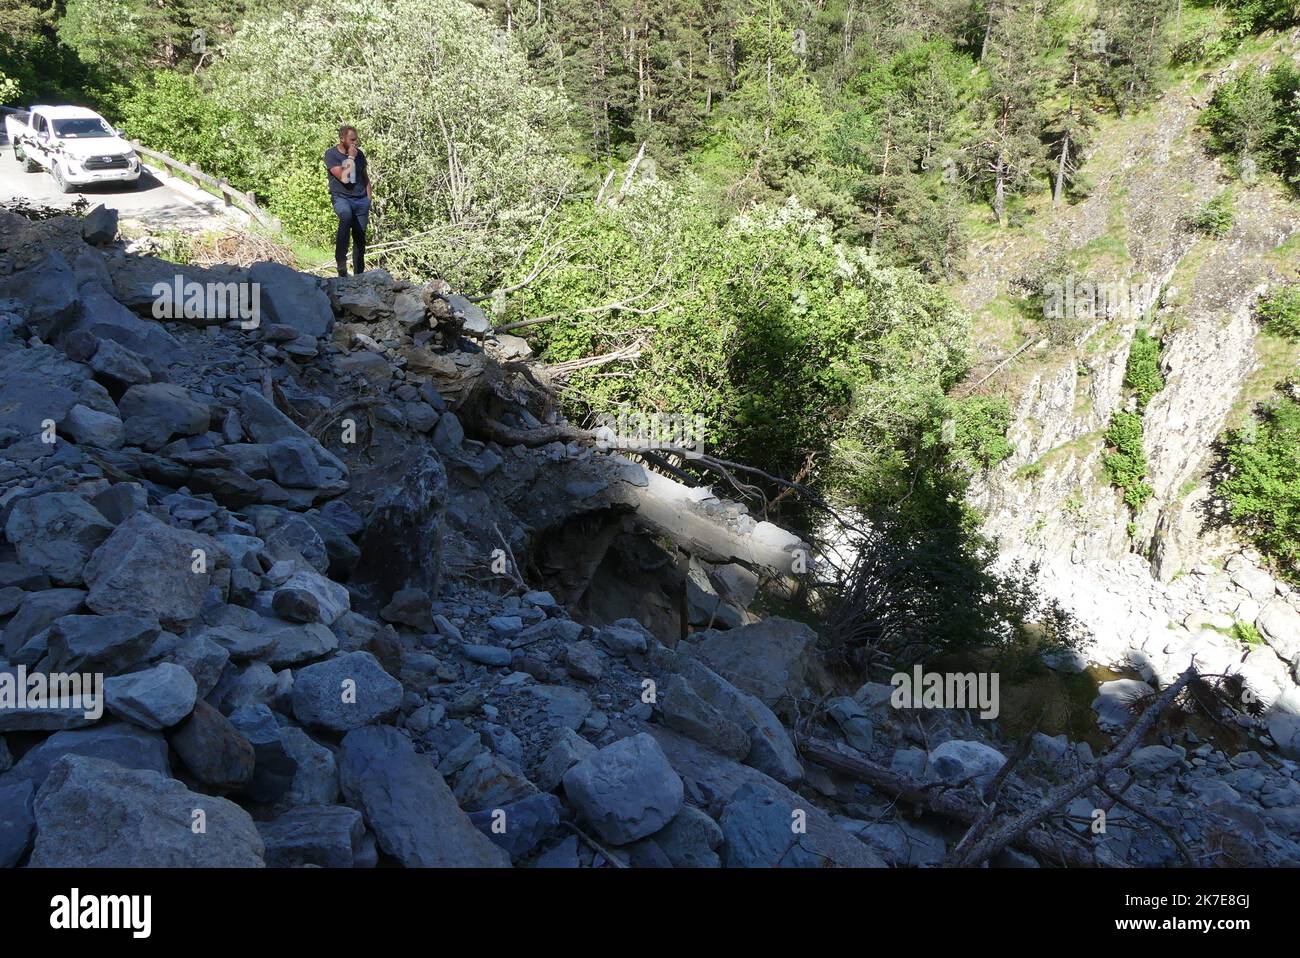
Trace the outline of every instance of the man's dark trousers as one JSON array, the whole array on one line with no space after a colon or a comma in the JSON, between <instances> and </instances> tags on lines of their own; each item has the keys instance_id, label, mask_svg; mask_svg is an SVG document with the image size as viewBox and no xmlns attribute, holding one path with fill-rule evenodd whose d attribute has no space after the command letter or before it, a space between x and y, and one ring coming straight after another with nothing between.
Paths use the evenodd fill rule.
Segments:
<instances>
[{"instance_id":1,"label":"man's dark trousers","mask_svg":"<svg viewBox=\"0 0 1300 958\"><path fill-rule=\"evenodd\" d=\"M347 254L350 237L353 249L353 274L364 273L365 238L371 202L367 197L351 198L335 194L331 198L333 207L339 221L336 236L335 250L337 270L340 276L347 275Z\"/></svg>"}]
</instances>

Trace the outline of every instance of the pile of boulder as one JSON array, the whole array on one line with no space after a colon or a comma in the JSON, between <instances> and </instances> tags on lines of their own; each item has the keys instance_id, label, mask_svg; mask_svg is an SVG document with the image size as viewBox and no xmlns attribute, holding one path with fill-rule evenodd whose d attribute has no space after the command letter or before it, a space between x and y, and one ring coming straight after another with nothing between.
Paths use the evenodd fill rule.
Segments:
<instances>
[{"instance_id":1,"label":"pile of boulder","mask_svg":"<svg viewBox=\"0 0 1300 958\"><path fill-rule=\"evenodd\" d=\"M956 710L896 710L887 684L846 688L819 663L817 634L806 624L756 611L799 539L747 515L741 507L574 440L529 440L562 423L545 394L509 372L529 359L526 342L493 334L482 311L437 280L415 287L379 271L328 281L274 264L204 270L126 253L108 213L32 221L0 210L0 866L176 866L877 867L939 864L962 832L961 824L899 808L892 795L801 755L800 735L830 742L845 755L941 789L978 789L1007 761L997 728ZM1216 801L1229 821L1246 822L1250 855L1271 863L1300 861L1295 763L1158 745L1132 757L1144 780L1128 793L1164 823L1116 809L1099 861L1176 861L1180 842L1209 843L1215 816L1174 821L1189 801ZM1044 736L1008 788L1025 802L1094 760L1087 748ZM257 286L260 316L215 315L206 304L158 318L159 284L208 290L229 283ZM81 695L50 704L4 695L39 678L48 685L87 676ZM485 410L524 439L507 445L474 431ZM993 864L1034 867L1035 858L1009 847Z\"/></svg>"}]
</instances>

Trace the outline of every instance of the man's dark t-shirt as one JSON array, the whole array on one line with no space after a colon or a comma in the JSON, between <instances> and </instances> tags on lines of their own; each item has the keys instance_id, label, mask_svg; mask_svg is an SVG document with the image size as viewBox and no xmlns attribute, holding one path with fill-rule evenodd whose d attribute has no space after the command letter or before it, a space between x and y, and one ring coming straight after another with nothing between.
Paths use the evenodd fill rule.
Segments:
<instances>
[{"instance_id":1,"label":"man's dark t-shirt","mask_svg":"<svg viewBox=\"0 0 1300 958\"><path fill-rule=\"evenodd\" d=\"M335 146L326 151L323 158L327 172L330 194L354 199L365 198L368 181L367 168L367 160L363 151L358 147L355 159L355 180L350 183L342 182L328 171L333 167L343 165L349 157Z\"/></svg>"}]
</instances>

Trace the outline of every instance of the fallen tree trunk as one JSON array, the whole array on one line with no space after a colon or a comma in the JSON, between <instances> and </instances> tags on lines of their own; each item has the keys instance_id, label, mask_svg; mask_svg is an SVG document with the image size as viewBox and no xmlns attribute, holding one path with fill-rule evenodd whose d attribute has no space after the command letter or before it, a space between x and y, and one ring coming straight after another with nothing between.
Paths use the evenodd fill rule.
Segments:
<instances>
[{"instance_id":1,"label":"fallen tree trunk","mask_svg":"<svg viewBox=\"0 0 1300 958\"><path fill-rule=\"evenodd\" d=\"M849 755L828 742L813 738L800 736L796 742L802 756L827 768L865 783L883 794L900 802L917 806L942 817L967 824L977 823L986 808L975 799L959 792L930 787L855 755ZM1097 863L1092 854L1082 842L1073 842L1041 830L1028 830L1010 843L1047 861L1061 863L1071 867L1095 867Z\"/></svg>"},{"instance_id":2,"label":"fallen tree trunk","mask_svg":"<svg viewBox=\"0 0 1300 958\"><path fill-rule=\"evenodd\" d=\"M1020 837L1061 807L1090 787L1099 785L1135 749L1163 712L1195 676L1194 663L1171 683L1143 713L1120 742L1092 765L1088 771L1056 789L1037 805L1017 814L976 841L952 864L958 867L977 866Z\"/></svg>"}]
</instances>

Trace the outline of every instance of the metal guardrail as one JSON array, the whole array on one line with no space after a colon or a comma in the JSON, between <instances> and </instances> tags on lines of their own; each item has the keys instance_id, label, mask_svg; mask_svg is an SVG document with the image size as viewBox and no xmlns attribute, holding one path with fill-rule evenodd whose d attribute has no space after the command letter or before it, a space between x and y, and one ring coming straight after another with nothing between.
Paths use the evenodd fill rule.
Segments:
<instances>
[{"instance_id":1,"label":"metal guardrail","mask_svg":"<svg viewBox=\"0 0 1300 958\"><path fill-rule=\"evenodd\" d=\"M130 143L135 151L161 165L168 175L173 176L179 171L222 199L226 207L235 206L247 213L260 224L270 230L279 231L281 227L278 220L259 206L252 195L235 189L223 178L212 177L195 167L176 159L168 154L145 147L135 138ZM0 105L0 113L26 114L30 111Z\"/></svg>"}]
</instances>

